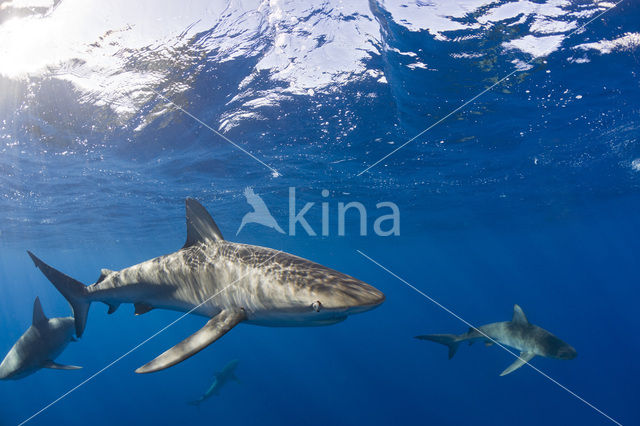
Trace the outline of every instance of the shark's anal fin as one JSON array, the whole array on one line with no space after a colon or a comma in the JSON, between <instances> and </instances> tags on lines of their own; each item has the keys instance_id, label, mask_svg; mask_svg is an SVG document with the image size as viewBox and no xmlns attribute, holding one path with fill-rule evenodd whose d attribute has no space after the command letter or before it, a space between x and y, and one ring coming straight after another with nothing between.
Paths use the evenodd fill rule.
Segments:
<instances>
[{"instance_id":1,"label":"shark's anal fin","mask_svg":"<svg viewBox=\"0 0 640 426\"><path fill-rule=\"evenodd\" d=\"M233 308L224 310L208 321L204 327L189 337L165 352L150 362L137 369L135 373L149 373L154 372L168 368L196 354L209 345L217 340L246 318L246 312L241 308Z\"/></svg>"},{"instance_id":2,"label":"shark's anal fin","mask_svg":"<svg viewBox=\"0 0 640 426\"><path fill-rule=\"evenodd\" d=\"M521 352L518 359L517 359L499 375L502 376L506 375L516 370L527 363L534 358L535 354L531 352Z\"/></svg>"},{"instance_id":3,"label":"shark's anal fin","mask_svg":"<svg viewBox=\"0 0 640 426\"><path fill-rule=\"evenodd\" d=\"M146 313L154 309L155 308L150 305L145 303L136 303L134 304L135 310L135 315L141 315Z\"/></svg>"},{"instance_id":4,"label":"shark's anal fin","mask_svg":"<svg viewBox=\"0 0 640 426\"><path fill-rule=\"evenodd\" d=\"M42 367L45 368L63 370L75 370L80 369L83 367L70 365L65 365L59 364L51 360L48 360L43 363Z\"/></svg>"}]
</instances>

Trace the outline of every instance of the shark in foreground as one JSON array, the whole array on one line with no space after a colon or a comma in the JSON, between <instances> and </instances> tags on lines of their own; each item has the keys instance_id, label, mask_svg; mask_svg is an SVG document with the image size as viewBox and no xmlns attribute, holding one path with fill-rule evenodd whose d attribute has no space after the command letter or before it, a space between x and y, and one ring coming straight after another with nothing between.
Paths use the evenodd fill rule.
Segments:
<instances>
[{"instance_id":1,"label":"shark in foreground","mask_svg":"<svg viewBox=\"0 0 640 426\"><path fill-rule=\"evenodd\" d=\"M53 361L59 356L73 338L75 330L73 317L48 319L43 312L39 298L35 298L32 325L20 338L10 350L0 365L0 380L14 380L23 378L43 368L70 370L80 369L82 367L62 365Z\"/></svg>"},{"instance_id":2,"label":"shark in foreground","mask_svg":"<svg viewBox=\"0 0 640 426\"><path fill-rule=\"evenodd\" d=\"M524 365L537 355L550 358L563 359L574 359L577 355L576 350L571 346L547 331L529 322L520 306L515 305L512 321L493 323L481 326L476 329L470 328L468 332L460 335L446 334L436 334L416 336L417 339L433 341L449 346L449 360L453 357L461 342L468 341L470 345L475 341L483 341L489 346L496 342L516 349L521 351L519 358L503 371L499 376L503 376L512 372Z\"/></svg>"},{"instance_id":3,"label":"shark in foreground","mask_svg":"<svg viewBox=\"0 0 640 426\"><path fill-rule=\"evenodd\" d=\"M95 300L109 305L109 313L114 312L121 303L134 303L136 315L158 308L187 312L210 318L205 326L191 336L138 369L136 373L150 373L168 368L190 357L214 342L241 322L267 326L316 326L333 324L344 320L349 315L374 309L385 300L384 294L373 287L352 277L299 257L268 248L225 241L218 227L203 206L193 199L187 198L186 205L187 239L185 245L176 252L149 260L118 271L103 269L96 283L87 286L47 265L30 252L29 254L36 265L69 302L74 312L77 337L83 334L90 305Z\"/></svg>"},{"instance_id":4,"label":"shark in foreground","mask_svg":"<svg viewBox=\"0 0 640 426\"><path fill-rule=\"evenodd\" d=\"M226 385L229 381L233 380L239 382L238 378L235 375L235 370L239 362L238 360L232 360L221 371L216 373L214 381L204 394L198 399L189 403L192 405L198 405L213 395L218 395L221 388Z\"/></svg>"}]
</instances>

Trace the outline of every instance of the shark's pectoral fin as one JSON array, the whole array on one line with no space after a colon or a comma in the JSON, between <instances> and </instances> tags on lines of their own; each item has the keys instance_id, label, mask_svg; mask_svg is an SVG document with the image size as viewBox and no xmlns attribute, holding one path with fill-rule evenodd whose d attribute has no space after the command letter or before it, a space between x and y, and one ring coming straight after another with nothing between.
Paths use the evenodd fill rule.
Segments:
<instances>
[{"instance_id":1,"label":"shark's pectoral fin","mask_svg":"<svg viewBox=\"0 0 640 426\"><path fill-rule=\"evenodd\" d=\"M195 333L175 346L165 352L150 362L137 369L135 373L150 373L165 369L185 360L203 349L220 338L238 324L246 319L246 312L241 308L236 308L232 309L225 309L216 316L208 321L205 326Z\"/></svg>"},{"instance_id":2,"label":"shark's pectoral fin","mask_svg":"<svg viewBox=\"0 0 640 426\"><path fill-rule=\"evenodd\" d=\"M534 358L535 354L531 352L521 352L518 359L515 361L500 374L500 376L506 375L516 370L522 366L527 363L533 358Z\"/></svg>"},{"instance_id":3,"label":"shark's pectoral fin","mask_svg":"<svg viewBox=\"0 0 640 426\"><path fill-rule=\"evenodd\" d=\"M45 368L63 370L75 370L80 369L83 367L70 365L65 365L59 364L51 360L48 360L43 363L42 367Z\"/></svg>"},{"instance_id":4,"label":"shark's pectoral fin","mask_svg":"<svg viewBox=\"0 0 640 426\"><path fill-rule=\"evenodd\" d=\"M155 308L150 305L145 303L136 303L134 304L135 310L135 315L141 315L146 313L154 309Z\"/></svg>"}]
</instances>

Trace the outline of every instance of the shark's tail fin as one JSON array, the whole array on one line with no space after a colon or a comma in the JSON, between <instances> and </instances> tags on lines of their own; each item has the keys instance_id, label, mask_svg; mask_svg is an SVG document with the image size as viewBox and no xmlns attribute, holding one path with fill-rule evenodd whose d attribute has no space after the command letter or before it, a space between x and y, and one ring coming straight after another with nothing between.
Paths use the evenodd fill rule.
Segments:
<instances>
[{"instance_id":1,"label":"shark's tail fin","mask_svg":"<svg viewBox=\"0 0 640 426\"><path fill-rule=\"evenodd\" d=\"M432 334L430 335L425 335L415 336L415 338L422 340L427 340L442 344L448 346L449 349L448 356L450 360L455 354L458 348L459 344L461 340L459 336L451 334Z\"/></svg>"},{"instance_id":2,"label":"shark's tail fin","mask_svg":"<svg viewBox=\"0 0 640 426\"><path fill-rule=\"evenodd\" d=\"M90 305L91 302L87 300L87 293L86 286L80 282L53 268L42 261L28 250L29 255L35 264L57 289L67 300L72 308L75 321L76 333L77 337L81 337L84 331Z\"/></svg>"}]
</instances>

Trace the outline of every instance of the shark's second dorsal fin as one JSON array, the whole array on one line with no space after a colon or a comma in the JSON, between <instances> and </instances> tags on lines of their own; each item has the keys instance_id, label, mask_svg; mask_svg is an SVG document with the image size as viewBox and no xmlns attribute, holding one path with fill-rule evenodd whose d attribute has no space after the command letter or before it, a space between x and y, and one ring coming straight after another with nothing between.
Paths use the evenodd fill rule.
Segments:
<instances>
[{"instance_id":1,"label":"shark's second dorsal fin","mask_svg":"<svg viewBox=\"0 0 640 426\"><path fill-rule=\"evenodd\" d=\"M96 283L100 283L101 282L109 275L114 272L113 270L109 270L109 269L104 268L100 270L100 275Z\"/></svg>"},{"instance_id":2,"label":"shark's second dorsal fin","mask_svg":"<svg viewBox=\"0 0 640 426\"><path fill-rule=\"evenodd\" d=\"M187 239L184 247L188 247L201 242L222 240L224 239L219 229L205 208L197 201L191 198L186 198L186 213L187 235Z\"/></svg>"},{"instance_id":3,"label":"shark's second dorsal fin","mask_svg":"<svg viewBox=\"0 0 640 426\"><path fill-rule=\"evenodd\" d=\"M48 321L48 319L45 315L44 313L40 302L39 297L36 297L35 302L34 300L33 317L32 324L35 325L39 323Z\"/></svg>"},{"instance_id":4,"label":"shark's second dorsal fin","mask_svg":"<svg viewBox=\"0 0 640 426\"><path fill-rule=\"evenodd\" d=\"M519 305L515 304L514 309L512 321L513 323L528 324L528 321L522 309Z\"/></svg>"}]
</instances>

